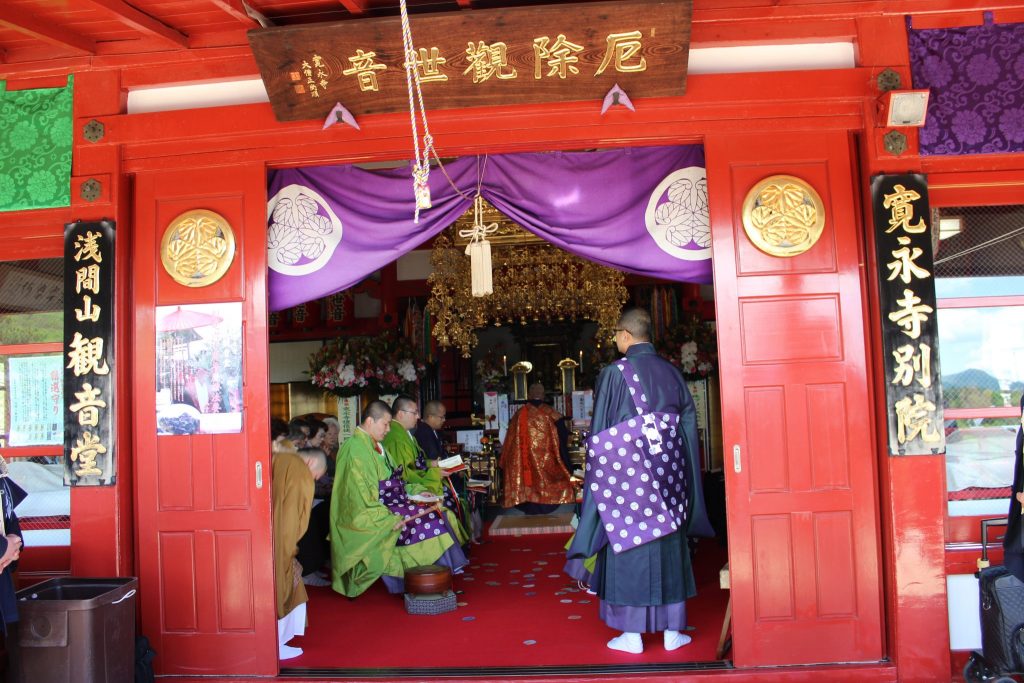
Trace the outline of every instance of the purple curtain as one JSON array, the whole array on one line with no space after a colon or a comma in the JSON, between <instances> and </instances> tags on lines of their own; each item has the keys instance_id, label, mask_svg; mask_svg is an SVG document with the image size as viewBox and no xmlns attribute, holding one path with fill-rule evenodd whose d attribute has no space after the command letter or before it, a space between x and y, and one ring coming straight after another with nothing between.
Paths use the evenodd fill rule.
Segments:
<instances>
[{"instance_id":1,"label":"purple curtain","mask_svg":"<svg viewBox=\"0 0 1024 683\"><path fill-rule=\"evenodd\" d=\"M523 227L576 255L625 271L679 281L706 283L711 281L710 235L703 149L700 145L609 150L590 153L543 153L461 158L432 170L430 180L433 208L421 212L419 224L413 222L413 196L409 169L373 171L347 166L278 170L271 175L268 207L269 309L280 310L348 288L445 229L470 207L479 184L482 196Z\"/></svg>"},{"instance_id":2,"label":"purple curtain","mask_svg":"<svg viewBox=\"0 0 1024 683\"><path fill-rule=\"evenodd\" d=\"M1024 23L993 25L991 12L986 12L984 25L958 28L909 30L909 47L914 88L929 88L931 92L926 123L920 132L920 150L922 155L951 155L1016 152L1024 151Z\"/></svg>"}]
</instances>

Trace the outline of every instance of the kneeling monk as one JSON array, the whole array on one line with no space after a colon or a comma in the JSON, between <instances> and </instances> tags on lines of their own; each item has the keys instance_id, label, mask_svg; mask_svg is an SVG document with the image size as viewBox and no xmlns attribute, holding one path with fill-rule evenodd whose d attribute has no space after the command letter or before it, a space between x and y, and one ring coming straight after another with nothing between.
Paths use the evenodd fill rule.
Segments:
<instances>
[{"instance_id":1,"label":"kneeling monk","mask_svg":"<svg viewBox=\"0 0 1024 683\"><path fill-rule=\"evenodd\" d=\"M419 565L438 564L449 566L457 573L467 562L446 519L435 510L419 507L409 500L401 476L401 468L395 466L380 443L390 427L391 411L385 403L375 400L367 406L362 423L339 450L331 505L331 524L332 586L335 591L350 597L359 596L378 578L382 577L389 591L394 593L403 592L405 570Z\"/></svg>"}]
</instances>

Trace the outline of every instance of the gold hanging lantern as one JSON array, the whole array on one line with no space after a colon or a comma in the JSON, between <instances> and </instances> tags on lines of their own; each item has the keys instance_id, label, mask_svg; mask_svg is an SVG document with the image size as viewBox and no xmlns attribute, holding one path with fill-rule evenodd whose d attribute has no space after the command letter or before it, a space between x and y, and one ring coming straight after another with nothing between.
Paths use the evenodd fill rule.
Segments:
<instances>
[{"instance_id":1,"label":"gold hanging lantern","mask_svg":"<svg viewBox=\"0 0 1024 683\"><path fill-rule=\"evenodd\" d=\"M527 376L532 370L532 364L528 361L521 361L512 366L510 371L513 377L513 400L518 401L525 401L528 395Z\"/></svg>"},{"instance_id":2,"label":"gold hanging lantern","mask_svg":"<svg viewBox=\"0 0 1024 683\"><path fill-rule=\"evenodd\" d=\"M469 357L477 341L474 330L491 325L516 324L570 320L590 320L598 322L598 339L610 337L627 297L623 274L619 271L592 263L561 250L522 228L480 197L479 203L436 239L431 256L433 271L428 279L432 292L427 308L435 320L433 334L442 347L458 347L464 357ZM473 265L458 248L470 246L476 224L484 228L491 255L492 286L490 294L473 296Z\"/></svg>"},{"instance_id":3,"label":"gold hanging lantern","mask_svg":"<svg viewBox=\"0 0 1024 683\"><path fill-rule=\"evenodd\" d=\"M561 371L562 393L565 395L571 394L575 389L575 371L579 364L574 360L570 358L566 358L558 362L558 366Z\"/></svg>"}]
</instances>

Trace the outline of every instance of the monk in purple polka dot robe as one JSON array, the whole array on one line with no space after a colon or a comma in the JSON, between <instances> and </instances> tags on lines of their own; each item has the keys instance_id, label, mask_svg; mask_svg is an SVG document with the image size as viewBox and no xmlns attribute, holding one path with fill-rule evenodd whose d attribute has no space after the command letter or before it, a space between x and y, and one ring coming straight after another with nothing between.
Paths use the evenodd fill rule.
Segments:
<instances>
[{"instance_id":1,"label":"monk in purple polka dot robe","mask_svg":"<svg viewBox=\"0 0 1024 683\"><path fill-rule=\"evenodd\" d=\"M656 353L650 341L651 318L647 311L637 308L623 312L614 339L624 358L604 368L598 378L587 458L583 503L578 528L570 546L566 571L576 578L583 578L583 559L597 557L589 583L600 599L600 616L609 626L623 632L607 643L611 649L637 654L643 652L642 632L662 632L666 650L675 650L691 641L682 631L686 628L686 601L696 593L687 536L713 536L702 499L695 404L679 371Z\"/></svg>"}]
</instances>

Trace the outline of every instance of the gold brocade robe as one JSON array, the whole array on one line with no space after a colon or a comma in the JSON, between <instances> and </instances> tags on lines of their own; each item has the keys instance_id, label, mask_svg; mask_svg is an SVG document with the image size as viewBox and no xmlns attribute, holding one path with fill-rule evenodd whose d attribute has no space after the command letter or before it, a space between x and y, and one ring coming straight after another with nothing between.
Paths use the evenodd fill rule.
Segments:
<instances>
[{"instance_id":1,"label":"gold brocade robe","mask_svg":"<svg viewBox=\"0 0 1024 683\"><path fill-rule=\"evenodd\" d=\"M534 405L525 403L511 418L502 450L500 463L503 471L503 506L509 508L525 502L548 504L574 503L575 498L569 475L560 457L558 432L556 422L562 416L547 404Z\"/></svg>"},{"instance_id":2,"label":"gold brocade robe","mask_svg":"<svg viewBox=\"0 0 1024 683\"><path fill-rule=\"evenodd\" d=\"M296 559L298 541L307 531L314 490L314 480L309 468L299 455L293 450L283 450L272 454L272 509L274 548L276 600L277 618L282 618L308 599Z\"/></svg>"}]
</instances>

